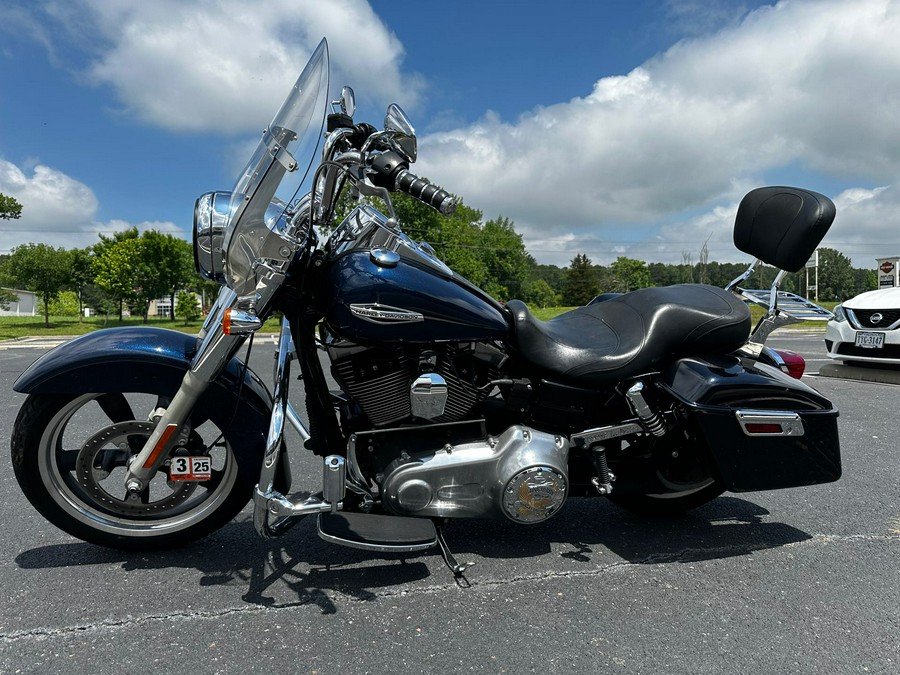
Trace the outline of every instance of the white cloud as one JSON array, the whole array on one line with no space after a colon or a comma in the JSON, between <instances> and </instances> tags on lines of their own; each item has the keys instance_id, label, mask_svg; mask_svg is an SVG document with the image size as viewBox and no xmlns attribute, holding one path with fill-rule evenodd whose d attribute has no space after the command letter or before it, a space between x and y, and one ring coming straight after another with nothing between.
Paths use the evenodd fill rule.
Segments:
<instances>
[{"instance_id":1,"label":"white cloud","mask_svg":"<svg viewBox=\"0 0 900 675\"><path fill-rule=\"evenodd\" d=\"M107 235L136 226L140 232L151 229L181 237L186 237L185 231L171 222L149 221L135 224L118 219L103 223L96 219L99 204L94 192L85 184L53 168L40 164L35 165L29 176L13 163L0 159L0 192L16 199L23 206L21 218L14 220L0 220L0 253L7 253L16 246L26 243L39 242L58 247L79 248L96 244L100 233Z\"/></svg>"},{"instance_id":2,"label":"white cloud","mask_svg":"<svg viewBox=\"0 0 900 675\"><path fill-rule=\"evenodd\" d=\"M786 0L773 7L764 7L713 35L681 42L626 75L599 79L591 93L561 104L534 109L512 122L489 113L474 125L421 138L418 171L459 194L489 217L499 212L513 219L528 241L579 240L588 232L597 240L615 242L606 249L614 259L615 245L630 250L628 229L672 224L660 233L663 249L670 236L690 234L690 243L707 240L703 228L715 228L710 246L730 241L731 225L722 217L685 223L690 213L736 204L745 191L766 181L766 175L801 166L807 176L821 175L849 185L894 184L900 170L900 0ZM679 260L682 247L669 246L665 260ZM884 203L887 193L873 201Z\"/></svg>"},{"instance_id":3,"label":"white cloud","mask_svg":"<svg viewBox=\"0 0 900 675\"><path fill-rule=\"evenodd\" d=\"M359 92L362 97L401 98L413 105L422 86L418 78L400 72L404 48L363 0L320 2L313 0L270 0L253 4L238 0L137 0L111 3L106 0L82 0L78 3L48 3L45 9L82 45L93 41L94 58L88 67L88 75L95 83L112 85L129 114L164 128L182 131L214 130L228 132L259 131L268 120L321 38L328 36L332 63L332 85L336 76L367 84Z\"/></svg>"},{"instance_id":4,"label":"white cloud","mask_svg":"<svg viewBox=\"0 0 900 675\"><path fill-rule=\"evenodd\" d=\"M849 257L856 267L875 267L875 258L887 255L900 255L900 189L885 186L872 189L855 187L844 190L833 198L837 212L834 223L820 245L837 249ZM678 263L682 250L692 254L694 262L698 260L701 246L708 240L709 260L750 262L751 257L736 250L732 242L732 233L738 200L714 208L682 223L671 224L661 228L657 245L659 256L652 259ZM900 175L892 183L900 186Z\"/></svg>"},{"instance_id":5,"label":"white cloud","mask_svg":"<svg viewBox=\"0 0 900 675\"><path fill-rule=\"evenodd\" d=\"M43 242L60 241L79 236L90 226L98 208L96 196L89 187L59 171L40 164L36 165L29 176L13 163L0 159L0 193L14 197L23 207L21 219L0 222L0 233L4 239L0 249L7 250L18 244L39 240Z\"/></svg>"},{"instance_id":6,"label":"white cloud","mask_svg":"<svg viewBox=\"0 0 900 675\"><path fill-rule=\"evenodd\" d=\"M854 188L845 190L834 199L838 213L834 224L822 245L838 249L852 259L854 266L875 268L875 258L900 254L900 188L900 174L892 182L892 186L872 189Z\"/></svg>"}]
</instances>

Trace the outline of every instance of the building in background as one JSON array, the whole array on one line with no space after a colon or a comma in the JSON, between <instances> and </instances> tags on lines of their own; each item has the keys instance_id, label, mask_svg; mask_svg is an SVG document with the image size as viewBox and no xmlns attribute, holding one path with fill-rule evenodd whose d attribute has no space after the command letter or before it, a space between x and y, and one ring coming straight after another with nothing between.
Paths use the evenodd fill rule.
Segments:
<instances>
[{"instance_id":1,"label":"building in background","mask_svg":"<svg viewBox=\"0 0 900 675\"><path fill-rule=\"evenodd\" d=\"M31 291L12 289L4 289L18 296L18 302L12 301L8 303L9 309L0 308L0 316L37 316L37 298L35 293Z\"/></svg>"}]
</instances>

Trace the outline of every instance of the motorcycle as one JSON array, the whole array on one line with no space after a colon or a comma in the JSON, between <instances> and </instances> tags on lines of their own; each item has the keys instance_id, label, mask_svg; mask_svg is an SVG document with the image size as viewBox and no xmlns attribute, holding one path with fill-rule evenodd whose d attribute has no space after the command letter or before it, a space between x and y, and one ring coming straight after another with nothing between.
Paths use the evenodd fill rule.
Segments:
<instances>
[{"instance_id":1,"label":"motorcycle","mask_svg":"<svg viewBox=\"0 0 900 675\"><path fill-rule=\"evenodd\" d=\"M17 417L11 444L14 473L26 497L48 521L85 542L131 550L163 549L203 537L228 522L252 499L254 527L263 538L277 537L304 516L316 515L318 535L335 544L381 552L416 552L438 547L455 575L464 573L444 539L443 525L452 518L495 518L526 526L554 517L571 497L602 497L641 515L672 515L701 505L724 493L785 488L836 481L841 473L837 416L833 403L793 375L798 361L764 346L771 330L827 310L778 289L786 273L801 269L831 225L836 212L829 198L798 188L766 187L749 192L736 211L735 246L757 260L725 289L695 283L606 295L548 321L537 320L521 300L501 304L446 266L426 242L416 242L403 232L390 196L399 190L445 214L453 213L455 197L409 171L418 154L415 130L400 106L389 105L382 129L354 121L355 97L348 86L329 109L328 47L322 40L230 192L206 192L194 205L193 246L197 270L222 287L198 337L152 327L107 329L79 337L45 354L19 377L13 388L28 395ZM276 312L282 314L272 392L236 353ZM289 424L322 465L321 491L293 491L285 434ZM741 287L761 261L782 270L766 292ZM306 420L288 400L292 361L297 360L305 390ZM752 332L748 301L768 308ZM343 219L336 215L340 197L358 200ZM322 362L326 360L339 389L331 392Z\"/></svg>"}]
</instances>

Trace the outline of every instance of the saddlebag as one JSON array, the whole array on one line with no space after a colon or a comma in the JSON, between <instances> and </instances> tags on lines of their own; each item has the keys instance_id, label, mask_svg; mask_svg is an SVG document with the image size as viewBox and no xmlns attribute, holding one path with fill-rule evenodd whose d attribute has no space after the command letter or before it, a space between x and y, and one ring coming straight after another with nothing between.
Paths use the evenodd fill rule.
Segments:
<instances>
[{"instance_id":1,"label":"saddlebag","mask_svg":"<svg viewBox=\"0 0 900 675\"><path fill-rule=\"evenodd\" d=\"M808 386L775 368L751 360L729 355L709 358L686 358L676 362L662 373L662 384L682 405L696 434L705 441L721 478L728 490L738 492L787 488L835 481L842 475L837 424L838 412L830 401Z\"/></svg>"}]
</instances>

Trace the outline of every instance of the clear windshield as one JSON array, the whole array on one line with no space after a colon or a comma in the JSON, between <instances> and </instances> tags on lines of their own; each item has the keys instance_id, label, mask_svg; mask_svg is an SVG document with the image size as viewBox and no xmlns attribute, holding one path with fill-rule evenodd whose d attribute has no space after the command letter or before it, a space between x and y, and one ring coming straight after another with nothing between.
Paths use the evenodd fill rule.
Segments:
<instances>
[{"instance_id":1,"label":"clear windshield","mask_svg":"<svg viewBox=\"0 0 900 675\"><path fill-rule=\"evenodd\" d=\"M234 187L229 207L230 218L224 237L226 282L240 295L250 292L255 285L252 271L254 262L270 247L266 246L287 206L297 197L309 174L322 133L327 107L329 60L327 43L323 38L269 126Z\"/></svg>"}]
</instances>

